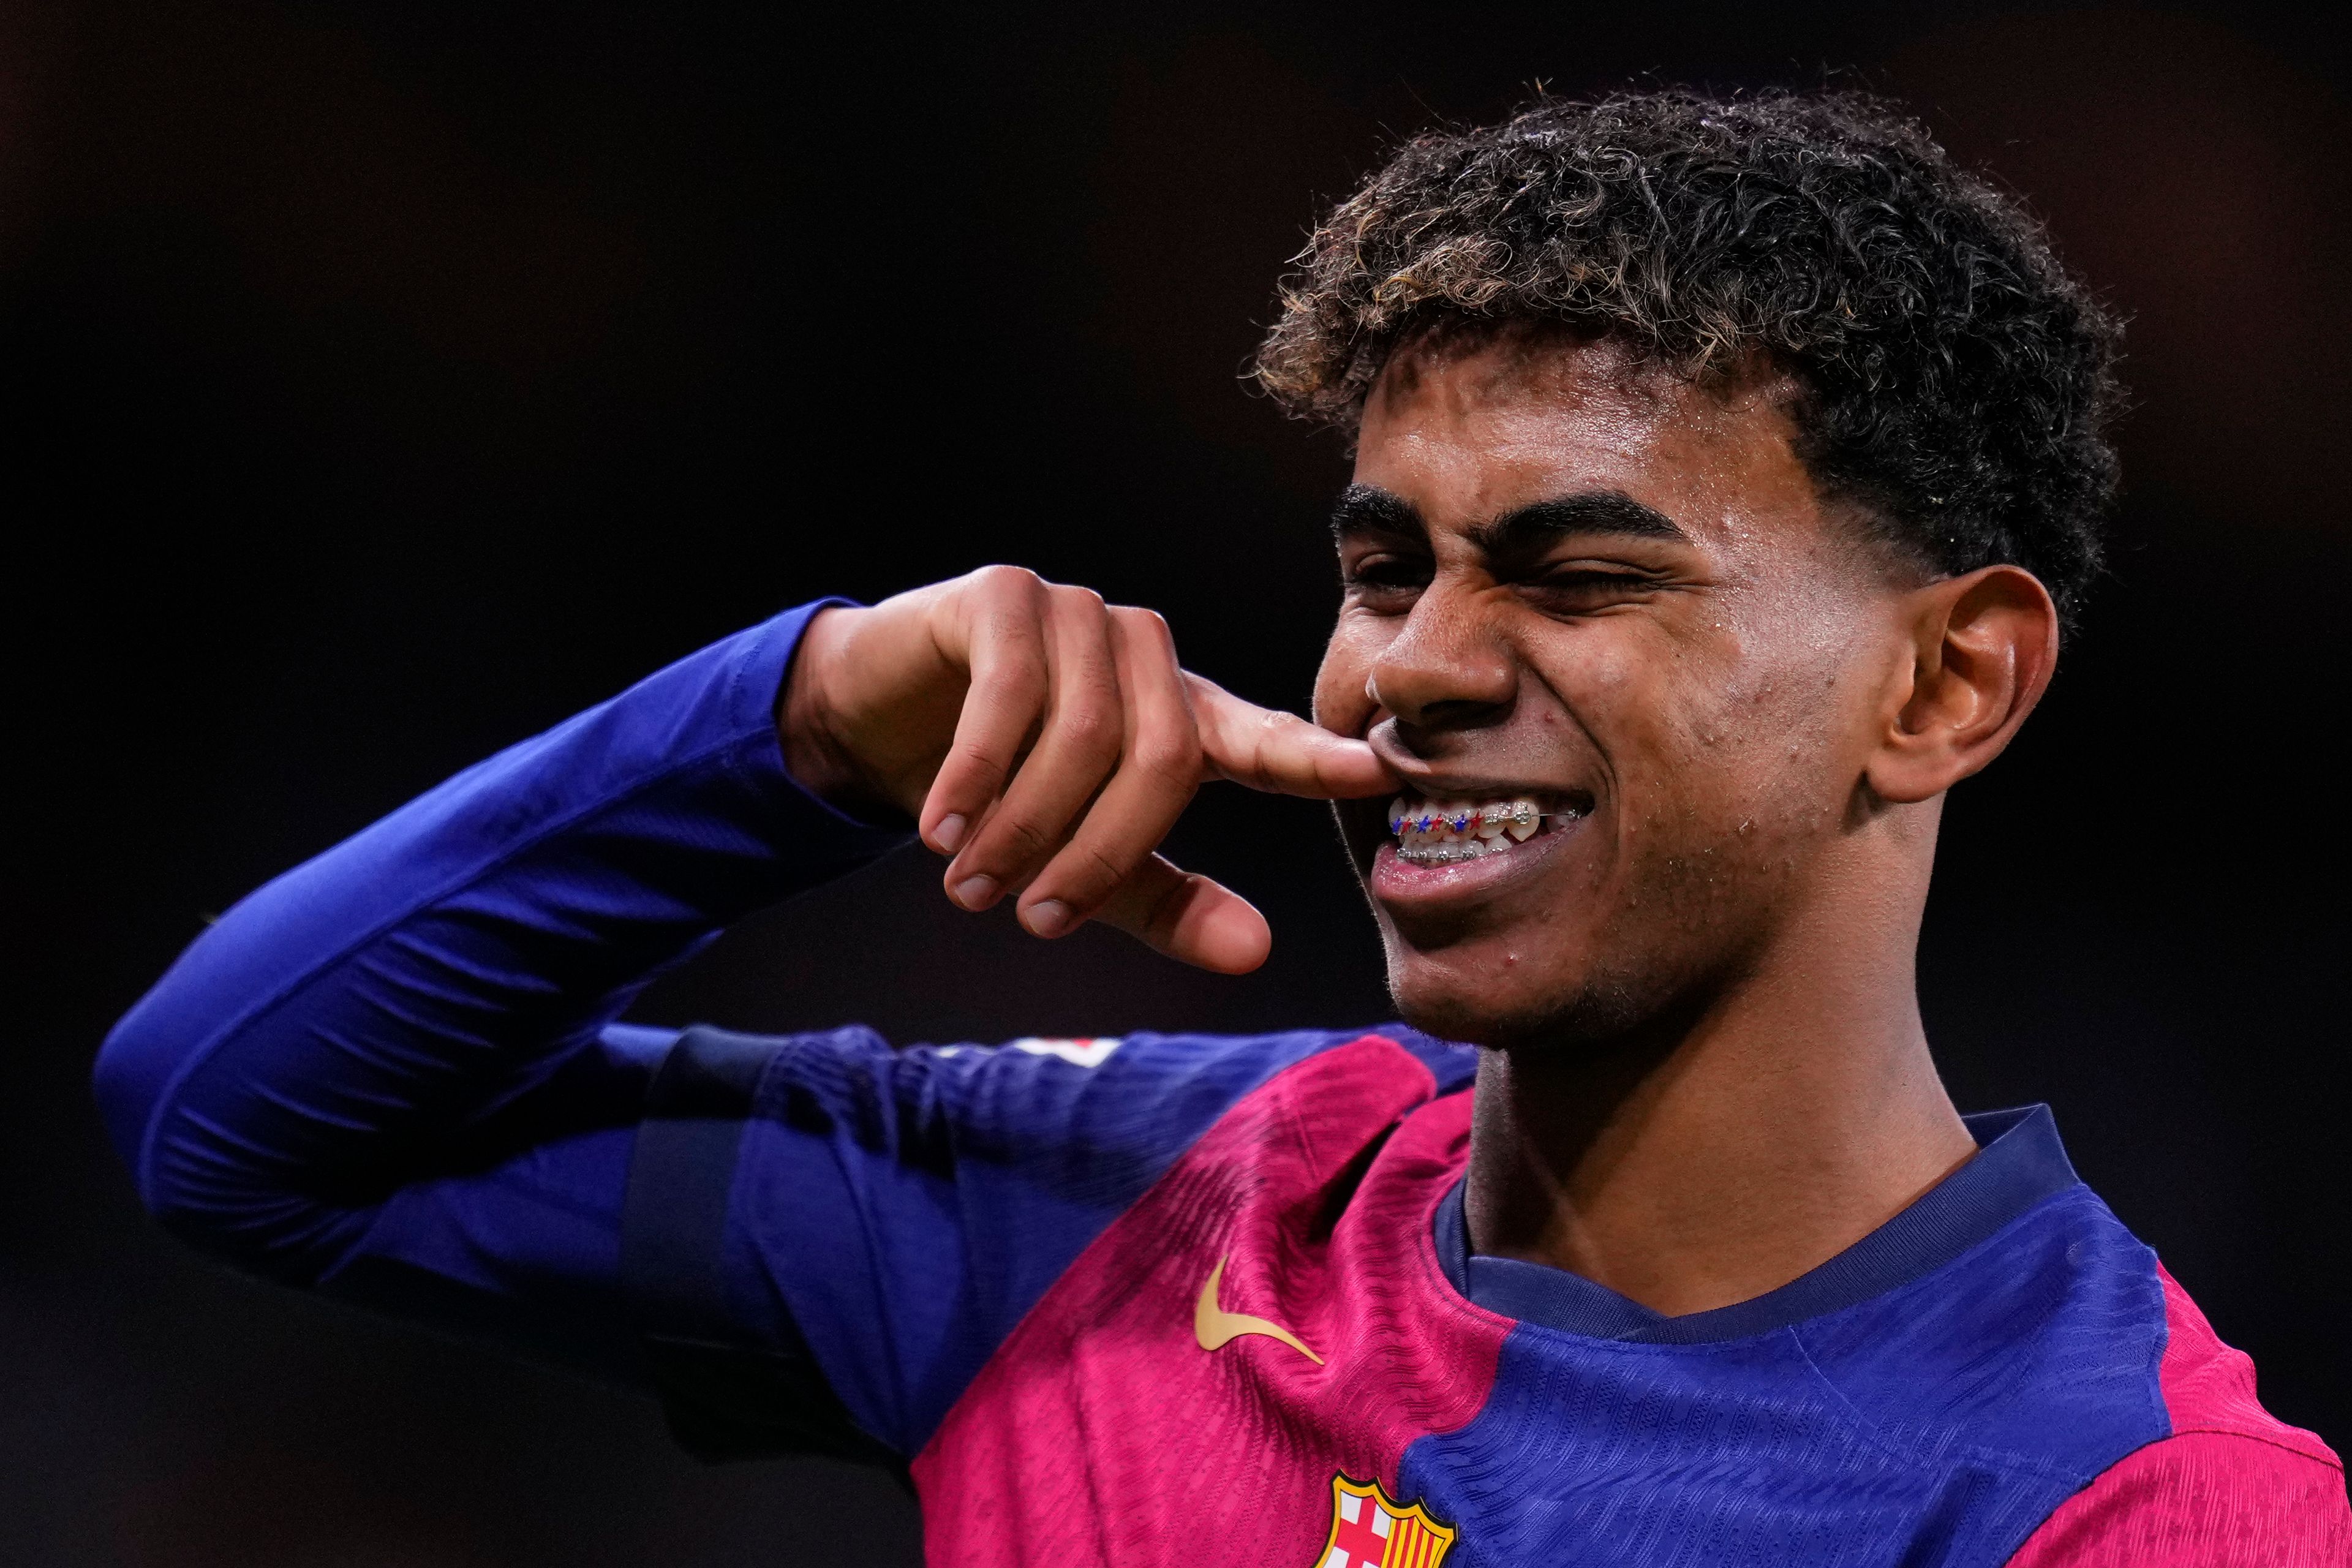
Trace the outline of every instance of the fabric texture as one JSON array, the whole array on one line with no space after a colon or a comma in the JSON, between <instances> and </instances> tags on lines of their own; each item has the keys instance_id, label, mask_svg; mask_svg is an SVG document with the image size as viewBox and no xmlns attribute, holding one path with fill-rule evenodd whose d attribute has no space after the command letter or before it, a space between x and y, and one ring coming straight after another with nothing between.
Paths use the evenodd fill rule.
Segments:
<instances>
[{"instance_id":1,"label":"fabric texture","mask_svg":"<svg viewBox=\"0 0 2352 1568\"><path fill-rule=\"evenodd\" d=\"M1430 1100L1437 1083L1423 1063L1375 1036L1309 1057L1243 1101L1061 1279L1020 1325L916 1462L931 1561L985 1568L1030 1563L1311 1563L1332 1519L1332 1475L1394 1477L1402 1451L1419 1436L1467 1423L1483 1403L1508 1324L1445 1290L1428 1239L1434 1206L1458 1173L1467 1136L1466 1096L1449 1097L1444 1113L1400 1119ZM1204 1351L1196 1331L1202 1290L1218 1271L1218 1308L1282 1324L1323 1360L1256 1332Z\"/></svg>"},{"instance_id":2,"label":"fabric texture","mask_svg":"<svg viewBox=\"0 0 2352 1568\"><path fill-rule=\"evenodd\" d=\"M1493 1311L1585 1337L1689 1343L1748 1337L1849 1308L1937 1269L1986 1240L2036 1204L2079 1185L2046 1106L1969 1116L1963 1120L1981 1151L1920 1199L1847 1249L1781 1288L1725 1308L1669 1318L1572 1273L1517 1259L1470 1255L1460 1188L1439 1209L1436 1237L1441 1265L1454 1288Z\"/></svg>"},{"instance_id":3,"label":"fabric texture","mask_svg":"<svg viewBox=\"0 0 2352 1568\"><path fill-rule=\"evenodd\" d=\"M657 1302L652 1328L739 1349L748 1367L811 1350L861 1433L910 1458L1034 1304L1203 1134L1262 1081L1363 1031L1303 1031L1260 1037L1134 1036L1073 1049L1070 1042L1026 1041L1005 1046L892 1048L867 1030L769 1039L690 1030L662 1075L709 1078L717 1060L747 1086L730 1121L675 1118L660 1108L643 1128L630 1204L631 1257L662 1256L658 1276L640 1263L640 1298ZM710 1453L765 1451L756 1426L732 1442L697 1408L694 1392L672 1388L673 1418ZM1472 1054L1399 1029L1395 1051L1453 1087L1467 1081ZM681 1227L679 1215L724 1215L716 1228ZM690 1257L675 1244L691 1228Z\"/></svg>"},{"instance_id":4,"label":"fabric texture","mask_svg":"<svg viewBox=\"0 0 2352 1568\"><path fill-rule=\"evenodd\" d=\"M2021 1202L1989 1235L1893 1289L1817 1316L1709 1338L1599 1338L1505 1317L1465 1298L1441 1264L1442 1216L1467 1151L1468 1096L1443 1093L1421 1059L1374 1037L1300 1058L1239 1102L1066 1270L986 1364L914 1463L936 1562L988 1567L1183 1562L1210 1531L1220 1563L1316 1564L1346 1536L1331 1510L1339 1482L1370 1483L1452 1533L1449 1564L2003 1563L2070 1497L2173 1431L2158 1367L2168 1351L2167 1292L2152 1258L2077 1181L2048 1192L1988 1167ZM1255 1331L1210 1346L1200 1312L1260 1318L1300 1343ZM1983 1125L1990 1143L2048 1119L2011 1113ZM2328 1530L2325 1489L2305 1488L2307 1528Z\"/></svg>"},{"instance_id":5,"label":"fabric texture","mask_svg":"<svg viewBox=\"0 0 2352 1568\"><path fill-rule=\"evenodd\" d=\"M145 1204L173 1232L251 1273L509 1344L660 1393L680 1440L710 1456L813 1450L912 1469L939 1563L1224 1562L1333 1568L1476 1568L1476 1564L2001 1563L2341 1563L2347 1530L2341 1467L2324 1444L2261 1411L2249 1367L2071 1171L2045 1112L1975 1122L1985 1152L1903 1216L1784 1289L1719 1312L1667 1320L1571 1275L1468 1255L1451 1198L1461 1178L1475 1053L1395 1027L897 1047L856 1026L769 1038L617 1022L648 980L751 911L862 866L908 837L835 813L786 774L772 714L816 604L724 640L457 777L243 900L199 939L108 1038L96 1067L100 1109Z\"/></svg>"},{"instance_id":6,"label":"fabric texture","mask_svg":"<svg viewBox=\"0 0 2352 1568\"><path fill-rule=\"evenodd\" d=\"M2352 1562L2352 1509L2347 1509L2343 1464L2315 1435L2276 1420L2257 1401L2252 1361L2220 1341L2187 1293L2159 1267L2168 1331L2158 1380L2170 1434L2127 1455L2061 1506L2012 1560L2017 1568L2340 1568Z\"/></svg>"}]
</instances>

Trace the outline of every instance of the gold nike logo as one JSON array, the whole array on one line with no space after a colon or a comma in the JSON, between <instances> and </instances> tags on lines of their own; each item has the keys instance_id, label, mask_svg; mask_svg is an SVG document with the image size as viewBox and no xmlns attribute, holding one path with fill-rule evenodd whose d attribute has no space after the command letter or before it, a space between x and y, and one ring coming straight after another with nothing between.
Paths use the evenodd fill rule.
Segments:
<instances>
[{"instance_id":1,"label":"gold nike logo","mask_svg":"<svg viewBox=\"0 0 2352 1568\"><path fill-rule=\"evenodd\" d=\"M1286 1330L1263 1318L1224 1311L1219 1304L1219 1288L1228 1256L1220 1258L1202 1288L1196 1303L1195 1337L1202 1349L1213 1352L1239 1336L1258 1335L1273 1338L1305 1355L1320 1366L1324 1360Z\"/></svg>"}]
</instances>

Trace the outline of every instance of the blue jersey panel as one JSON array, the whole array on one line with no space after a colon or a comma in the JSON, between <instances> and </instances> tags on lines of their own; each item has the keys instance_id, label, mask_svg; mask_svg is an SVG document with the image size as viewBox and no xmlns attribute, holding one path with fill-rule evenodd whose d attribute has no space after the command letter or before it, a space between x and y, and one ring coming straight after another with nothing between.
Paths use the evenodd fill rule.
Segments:
<instances>
[{"instance_id":1,"label":"blue jersey panel","mask_svg":"<svg viewBox=\"0 0 2352 1568\"><path fill-rule=\"evenodd\" d=\"M911 1458L1011 1330L1080 1253L1233 1104L1286 1065L1370 1030L1307 1031L1244 1037L1136 1035L1118 1041L1024 1041L1000 1047L925 1046L897 1052L870 1032L855 1029L775 1040L691 1030L675 1053L641 1136L630 1203L630 1270L641 1299L661 1302L654 1332L734 1347L749 1368L805 1352L860 1430L897 1454ZM1467 1081L1474 1054L1392 1026L1379 1031L1420 1054L1449 1085ZM736 1437L690 1408L675 1413L706 1449L765 1447L757 1418ZM695 1405L730 1376L722 1366L667 1383L674 1404ZM671 1104L671 1079L695 1080L685 1108Z\"/></svg>"},{"instance_id":2,"label":"blue jersey panel","mask_svg":"<svg viewBox=\"0 0 2352 1568\"><path fill-rule=\"evenodd\" d=\"M191 1241L249 1271L507 1342L629 1380L642 1375L630 1304L620 1296L621 1208L646 1084L669 1037L610 1023L653 976L742 915L873 859L905 835L855 823L806 794L786 774L773 718L799 635L822 605L807 605L689 656L583 714L477 765L242 900L199 938L110 1035L96 1065L99 1107L150 1211Z\"/></svg>"},{"instance_id":3,"label":"blue jersey panel","mask_svg":"<svg viewBox=\"0 0 2352 1568\"><path fill-rule=\"evenodd\" d=\"M2079 1184L2048 1198L1946 1267L1850 1308L1746 1338L1697 1344L1591 1338L1523 1321L1508 1336L1489 1404L1466 1428L1417 1441L1402 1464L1403 1491L1465 1527L1460 1568L1555 1562L1627 1568L1865 1563L2000 1564L2060 1502L2119 1458L2170 1431L2156 1380L2165 1318L2152 1256Z\"/></svg>"}]
</instances>

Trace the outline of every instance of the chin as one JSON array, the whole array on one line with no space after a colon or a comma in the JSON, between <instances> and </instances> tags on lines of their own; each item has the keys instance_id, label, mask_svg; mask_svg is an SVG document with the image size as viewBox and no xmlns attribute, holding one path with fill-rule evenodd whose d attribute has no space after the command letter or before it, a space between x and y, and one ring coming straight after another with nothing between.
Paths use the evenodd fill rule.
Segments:
<instances>
[{"instance_id":1,"label":"chin","mask_svg":"<svg viewBox=\"0 0 2352 1568\"><path fill-rule=\"evenodd\" d=\"M1417 952L1391 942L1389 956L1390 993L1399 1016L1411 1026L1434 1037L1499 1049L1543 1046L1592 1046L1625 1037L1671 1004L1649 994L1655 988L1629 984L1626 977L1561 966L1544 973L1527 973L1524 963L1497 951L1491 965L1457 950L1439 956Z\"/></svg>"},{"instance_id":2,"label":"chin","mask_svg":"<svg viewBox=\"0 0 2352 1568\"><path fill-rule=\"evenodd\" d=\"M1412 1027L1436 1037L1484 1047L1507 1047L1551 1036L1564 1016L1580 1012L1580 985L1528 984L1534 977L1465 974L1453 963L1391 955L1389 989L1399 1016Z\"/></svg>"}]
</instances>

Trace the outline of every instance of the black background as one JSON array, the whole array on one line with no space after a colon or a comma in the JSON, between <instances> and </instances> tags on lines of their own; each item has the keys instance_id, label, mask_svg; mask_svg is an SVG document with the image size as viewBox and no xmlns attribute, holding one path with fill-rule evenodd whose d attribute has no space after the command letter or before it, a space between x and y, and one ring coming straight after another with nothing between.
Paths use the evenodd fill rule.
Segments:
<instances>
[{"instance_id":1,"label":"black background","mask_svg":"<svg viewBox=\"0 0 2352 1568\"><path fill-rule=\"evenodd\" d=\"M672 1451L646 1403L231 1279L148 1228L98 1131L84 1081L99 1037L214 910L459 766L780 605L828 591L871 596L1003 559L1165 610L1191 664L1258 700L1302 703L1335 588L1318 519L1343 472L1334 443L1287 425L1235 379L1307 221L1398 136L1442 117L1491 118L1543 79L1558 92L1636 80L1872 84L1911 101L1956 151L2025 192L2133 323L2127 482L2114 567L2042 711L2005 762L1954 798L1920 973L1933 1039L1964 1108L2053 1101L2079 1166L2261 1367L2268 1404L2340 1443L2352 1436L2342 1110L2342 634L2347 56L2284 13L1953 5L1195 9L1117 16L596 4L11 4L0 8L0 397L11 774L5 910L11 1024L0 1104L0 1562L342 1568L913 1562L912 1509L884 1479L818 1462L705 1470ZM861 1017L908 1039L1359 1021L1382 1011L1371 931L1316 808L1212 792L1181 833L1185 858L1262 900L1277 931L1270 966L1240 982L1182 973L1097 932L1050 948L946 910L927 862L907 858L757 922L646 1004L648 1015L787 1028Z\"/></svg>"}]
</instances>

